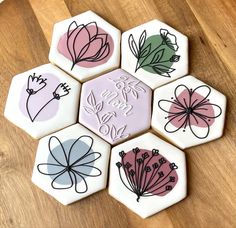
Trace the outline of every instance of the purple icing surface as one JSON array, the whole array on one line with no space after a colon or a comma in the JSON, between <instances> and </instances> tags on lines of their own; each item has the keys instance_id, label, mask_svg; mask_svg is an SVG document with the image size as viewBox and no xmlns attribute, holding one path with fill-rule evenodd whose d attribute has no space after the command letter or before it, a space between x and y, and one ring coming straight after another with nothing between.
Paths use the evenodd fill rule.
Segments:
<instances>
[{"instance_id":1,"label":"purple icing surface","mask_svg":"<svg viewBox=\"0 0 236 228\"><path fill-rule=\"evenodd\" d=\"M53 98L53 92L57 86L60 82L58 78L54 75L49 73L42 74L41 78L47 79L46 81L47 85L41 90L35 94L30 97L28 108L29 106L29 111L33 117L34 116L35 116L42 106L44 106L49 100ZM59 107L59 103L58 100L54 100L48 104L39 114L35 120L36 121L44 121L49 119L56 115L57 112ZM27 88L27 79L22 89L20 97L20 100L19 107L22 113L27 117L29 117L27 112L26 105L26 101L29 95L26 90Z\"/></svg>"},{"instance_id":2,"label":"purple icing surface","mask_svg":"<svg viewBox=\"0 0 236 228\"><path fill-rule=\"evenodd\" d=\"M88 82L84 83L82 88L80 109L79 118L79 122L91 129L97 134L110 143L114 144L145 130L150 127L151 109L151 89L146 85L120 68L116 70L108 73Z\"/></svg>"},{"instance_id":3,"label":"purple icing surface","mask_svg":"<svg viewBox=\"0 0 236 228\"><path fill-rule=\"evenodd\" d=\"M79 58L82 60L77 63L77 65L88 68L97 66L106 63L112 55L114 48L114 43L112 37L105 31L101 28L93 25L89 25L81 28L81 26L74 29L75 30L70 30L71 35L68 41L69 49L73 50L73 54L75 58ZM57 48L59 52L67 58L71 60L71 56L68 49L67 42L67 32L61 36ZM106 43L108 43L108 47L106 49ZM99 56L96 59L95 56Z\"/></svg>"}]
</instances>

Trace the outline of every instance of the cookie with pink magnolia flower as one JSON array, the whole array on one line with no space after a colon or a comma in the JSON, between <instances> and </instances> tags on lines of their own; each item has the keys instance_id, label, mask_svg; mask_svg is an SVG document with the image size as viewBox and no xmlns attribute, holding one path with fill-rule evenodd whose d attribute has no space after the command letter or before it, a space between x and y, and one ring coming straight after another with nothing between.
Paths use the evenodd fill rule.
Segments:
<instances>
[{"instance_id":1,"label":"cookie with pink magnolia flower","mask_svg":"<svg viewBox=\"0 0 236 228\"><path fill-rule=\"evenodd\" d=\"M203 82L192 76L187 76L161 87L156 89L154 93L154 102L152 120L151 124L153 128L182 149L208 142L222 136L224 126L226 103L226 97L219 92Z\"/></svg>"},{"instance_id":2,"label":"cookie with pink magnolia flower","mask_svg":"<svg viewBox=\"0 0 236 228\"><path fill-rule=\"evenodd\" d=\"M120 31L109 23L93 12L92 11L88 11L81 14L57 23L54 26L50 51L49 56L49 60L80 81L83 82L96 76L119 67L120 57Z\"/></svg>"},{"instance_id":3,"label":"cookie with pink magnolia flower","mask_svg":"<svg viewBox=\"0 0 236 228\"><path fill-rule=\"evenodd\" d=\"M36 138L40 138L51 133L68 126L76 123L79 100L80 88L80 83L52 64L45 64L17 75L13 77L9 91L4 114L7 119L17 126L21 128L33 137Z\"/></svg>"},{"instance_id":4,"label":"cookie with pink magnolia flower","mask_svg":"<svg viewBox=\"0 0 236 228\"><path fill-rule=\"evenodd\" d=\"M145 134L114 147L111 152L109 186L109 194L116 199L140 216L145 218L154 214L176 203L185 198L187 194L186 173L186 167L185 154L180 150L159 138L150 132Z\"/></svg>"},{"instance_id":5,"label":"cookie with pink magnolia flower","mask_svg":"<svg viewBox=\"0 0 236 228\"><path fill-rule=\"evenodd\" d=\"M61 203L65 205L75 202L105 188L107 183L107 179L108 165L110 153L110 145L89 130L79 124L75 124L62 130L40 139L36 155L35 163L32 176L32 182L57 200Z\"/></svg>"},{"instance_id":6,"label":"cookie with pink magnolia flower","mask_svg":"<svg viewBox=\"0 0 236 228\"><path fill-rule=\"evenodd\" d=\"M170 82L188 73L188 41L187 37L161 21L153 20L122 33L122 60L121 67L125 70L145 83L153 89Z\"/></svg>"},{"instance_id":7,"label":"cookie with pink magnolia flower","mask_svg":"<svg viewBox=\"0 0 236 228\"><path fill-rule=\"evenodd\" d=\"M87 82L83 84L82 88L80 105L79 122L97 134L112 145L119 143L129 138L150 128L151 114L151 104L152 92L150 88L142 82L120 68Z\"/></svg>"}]
</instances>

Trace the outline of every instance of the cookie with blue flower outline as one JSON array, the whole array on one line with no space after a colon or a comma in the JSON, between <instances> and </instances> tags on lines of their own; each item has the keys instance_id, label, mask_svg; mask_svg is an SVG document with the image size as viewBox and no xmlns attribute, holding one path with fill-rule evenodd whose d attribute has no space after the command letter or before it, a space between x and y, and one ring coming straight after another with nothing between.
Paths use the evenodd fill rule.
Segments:
<instances>
[{"instance_id":1,"label":"cookie with blue flower outline","mask_svg":"<svg viewBox=\"0 0 236 228\"><path fill-rule=\"evenodd\" d=\"M77 124L55 133L40 140L37 153L32 179L33 182L42 189L51 195L63 204L68 204L85 197L93 193L106 187L106 179L108 162L110 149L110 145L80 125Z\"/></svg>"}]
</instances>

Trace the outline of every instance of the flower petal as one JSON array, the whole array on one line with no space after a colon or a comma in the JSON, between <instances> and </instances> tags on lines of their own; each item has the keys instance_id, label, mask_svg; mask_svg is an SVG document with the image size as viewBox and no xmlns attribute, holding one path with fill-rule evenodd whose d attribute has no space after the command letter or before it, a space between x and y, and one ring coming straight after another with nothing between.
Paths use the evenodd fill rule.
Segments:
<instances>
[{"instance_id":1,"label":"flower petal","mask_svg":"<svg viewBox=\"0 0 236 228\"><path fill-rule=\"evenodd\" d=\"M164 29L160 29L160 32L161 36L166 37L169 32L167 31L169 30Z\"/></svg>"},{"instance_id":2,"label":"flower petal","mask_svg":"<svg viewBox=\"0 0 236 228\"><path fill-rule=\"evenodd\" d=\"M196 107L197 107L197 105L205 101L207 101L207 97L210 95L211 91L210 87L209 87L206 85L203 85L199 86L192 91L191 100L191 106Z\"/></svg>"},{"instance_id":3,"label":"flower petal","mask_svg":"<svg viewBox=\"0 0 236 228\"><path fill-rule=\"evenodd\" d=\"M222 112L222 110L219 105L209 103L205 103L201 105L200 105L196 108L194 109L194 113L195 113L207 118L216 118L220 116Z\"/></svg>"},{"instance_id":4,"label":"flower petal","mask_svg":"<svg viewBox=\"0 0 236 228\"><path fill-rule=\"evenodd\" d=\"M92 147L93 143L93 138L89 136L85 135L80 137L79 137L72 145L69 152L68 157L68 161L70 165L74 165L75 164L81 160L88 154Z\"/></svg>"},{"instance_id":5,"label":"flower petal","mask_svg":"<svg viewBox=\"0 0 236 228\"><path fill-rule=\"evenodd\" d=\"M96 38L98 38L102 39L102 46L103 46L107 43L108 35L109 34L103 33L99 34L97 34Z\"/></svg>"},{"instance_id":6,"label":"flower petal","mask_svg":"<svg viewBox=\"0 0 236 228\"><path fill-rule=\"evenodd\" d=\"M95 38L94 40L90 42L89 48L87 49L86 54L85 52L82 58L83 59L85 60L87 58L95 57L98 52L99 52L102 47L102 38Z\"/></svg>"},{"instance_id":7,"label":"flower petal","mask_svg":"<svg viewBox=\"0 0 236 228\"><path fill-rule=\"evenodd\" d=\"M54 160L59 164L63 166L67 166L67 157L63 145L60 141L56 136L51 136L48 143L50 153Z\"/></svg>"},{"instance_id":8,"label":"flower petal","mask_svg":"<svg viewBox=\"0 0 236 228\"><path fill-rule=\"evenodd\" d=\"M78 193L84 193L88 190L88 186L86 181L84 177L77 172L76 171L72 171L73 177L74 175L75 183L75 191Z\"/></svg>"},{"instance_id":9,"label":"flower petal","mask_svg":"<svg viewBox=\"0 0 236 228\"><path fill-rule=\"evenodd\" d=\"M197 115L192 113L190 116L189 121L189 127L192 132L197 138L202 139L206 138L208 136L210 128L208 123L207 120L204 119Z\"/></svg>"},{"instance_id":10,"label":"flower petal","mask_svg":"<svg viewBox=\"0 0 236 228\"><path fill-rule=\"evenodd\" d=\"M96 167L95 167L91 165L80 165L78 166L74 166L73 165L72 170L81 175L92 177L100 176L102 172L101 171L101 170Z\"/></svg>"},{"instance_id":11,"label":"flower petal","mask_svg":"<svg viewBox=\"0 0 236 228\"><path fill-rule=\"evenodd\" d=\"M90 42L90 35L88 29L87 30L86 26L82 26L82 28L78 30L76 30L76 34L74 34L69 38L71 38L71 42L73 42L73 52L76 57L77 62L81 57L82 59L83 54L86 53L86 49L88 48L86 45ZM84 48L85 46L87 47L85 48Z\"/></svg>"},{"instance_id":12,"label":"flower petal","mask_svg":"<svg viewBox=\"0 0 236 228\"><path fill-rule=\"evenodd\" d=\"M72 187L73 186L73 182L72 178L71 173L65 170L65 171L60 174L54 178L51 184L52 188L57 189L68 189Z\"/></svg>"},{"instance_id":13,"label":"flower petal","mask_svg":"<svg viewBox=\"0 0 236 228\"><path fill-rule=\"evenodd\" d=\"M173 133L179 130L180 128L185 127L186 127L188 119L188 115L185 113L183 114L177 114L174 116L170 118L169 119L169 120L164 127L165 130L169 133Z\"/></svg>"},{"instance_id":14,"label":"flower petal","mask_svg":"<svg viewBox=\"0 0 236 228\"><path fill-rule=\"evenodd\" d=\"M46 175L55 175L60 173L66 168L58 164L46 163L41 163L37 165L37 168L40 173Z\"/></svg>"},{"instance_id":15,"label":"flower petal","mask_svg":"<svg viewBox=\"0 0 236 228\"><path fill-rule=\"evenodd\" d=\"M158 103L159 108L164 111L171 114L175 114L184 112L186 110L183 107L178 104L178 103L167 100L160 100Z\"/></svg>"},{"instance_id":16,"label":"flower petal","mask_svg":"<svg viewBox=\"0 0 236 228\"><path fill-rule=\"evenodd\" d=\"M177 101L180 105L181 106L185 108L186 108L190 107L190 103L191 95L190 91L187 86L183 85L178 85L175 90L174 95L175 93L175 97Z\"/></svg>"},{"instance_id":17,"label":"flower petal","mask_svg":"<svg viewBox=\"0 0 236 228\"><path fill-rule=\"evenodd\" d=\"M80 160L75 164L72 166L74 167L85 164L87 164L91 163L95 161L101 157L101 154L98 152L93 152L91 153L90 153L83 157L84 158Z\"/></svg>"},{"instance_id":18,"label":"flower petal","mask_svg":"<svg viewBox=\"0 0 236 228\"><path fill-rule=\"evenodd\" d=\"M96 22L91 22L85 25L88 30L88 31L90 35L91 39L95 39L93 38L97 37L98 33L98 27Z\"/></svg>"}]
</instances>

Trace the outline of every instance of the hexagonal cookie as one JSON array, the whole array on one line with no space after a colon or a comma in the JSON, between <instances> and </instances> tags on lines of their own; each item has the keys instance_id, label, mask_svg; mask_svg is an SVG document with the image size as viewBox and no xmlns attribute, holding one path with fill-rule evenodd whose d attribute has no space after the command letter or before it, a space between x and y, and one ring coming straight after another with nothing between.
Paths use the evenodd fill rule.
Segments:
<instances>
[{"instance_id":1,"label":"hexagonal cookie","mask_svg":"<svg viewBox=\"0 0 236 228\"><path fill-rule=\"evenodd\" d=\"M122 68L145 83L153 89L187 74L188 72L188 41L187 37L169 26L157 20L153 20L151 21L131 29L122 34L122 62L121 64Z\"/></svg>"},{"instance_id":2,"label":"hexagonal cookie","mask_svg":"<svg viewBox=\"0 0 236 228\"><path fill-rule=\"evenodd\" d=\"M52 40L49 56L49 60L82 82L92 78L98 75L119 67L120 55L120 31L100 17L91 11L86 12L63 21L59 22L54 25Z\"/></svg>"},{"instance_id":3,"label":"hexagonal cookie","mask_svg":"<svg viewBox=\"0 0 236 228\"><path fill-rule=\"evenodd\" d=\"M211 141L222 136L224 124L226 104L226 97L222 94L206 84L192 76L187 76L176 81L159 88L154 91L154 105L151 125L155 130L171 141L182 149Z\"/></svg>"},{"instance_id":4,"label":"hexagonal cookie","mask_svg":"<svg viewBox=\"0 0 236 228\"><path fill-rule=\"evenodd\" d=\"M79 122L100 136L111 144L115 144L134 135L144 131L150 128L151 108L151 100L152 92L150 88L123 70L118 69L83 84L82 88L80 109L79 116Z\"/></svg>"},{"instance_id":5,"label":"hexagonal cookie","mask_svg":"<svg viewBox=\"0 0 236 228\"><path fill-rule=\"evenodd\" d=\"M60 202L65 205L72 203L105 188L107 181L107 174L110 151L110 145L84 127L79 124L76 124L67 128L55 133L41 139L38 146L35 163L32 176L32 182Z\"/></svg>"},{"instance_id":6,"label":"hexagonal cookie","mask_svg":"<svg viewBox=\"0 0 236 228\"><path fill-rule=\"evenodd\" d=\"M147 133L138 137L112 148L110 166L109 189L109 194L140 216L145 218L154 214L176 203L185 198L187 193L186 174L186 169L185 154L175 147L167 143L151 133Z\"/></svg>"},{"instance_id":7,"label":"hexagonal cookie","mask_svg":"<svg viewBox=\"0 0 236 228\"><path fill-rule=\"evenodd\" d=\"M73 79L61 70L51 64L45 64L15 76L12 80L7 100L4 114L6 118L35 138L40 138L55 131L76 123L78 106L79 101L80 83Z\"/></svg>"}]
</instances>

